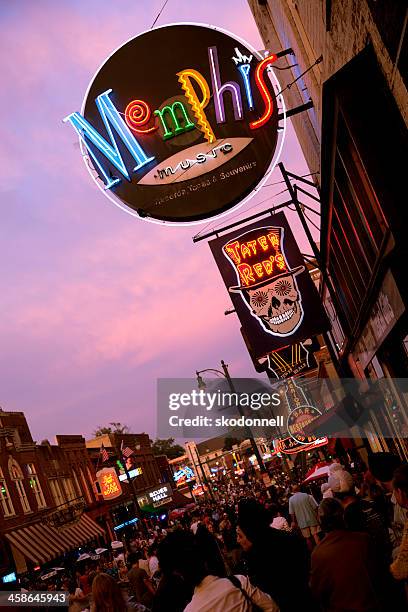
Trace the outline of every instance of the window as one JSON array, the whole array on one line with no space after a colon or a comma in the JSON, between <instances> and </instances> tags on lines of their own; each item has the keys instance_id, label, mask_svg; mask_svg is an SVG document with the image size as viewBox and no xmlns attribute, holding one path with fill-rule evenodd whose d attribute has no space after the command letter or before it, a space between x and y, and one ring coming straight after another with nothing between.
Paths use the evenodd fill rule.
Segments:
<instances>
[{"instance_id":1,"label":"window","mask_svg":"<svg viewBox=\"0 0 408 612\"><path fill-rule=\"evenodd\" d=\"M76 497L76 496L72 481L70 478L65 478L63 482L64 482L64 486L67 496L68 501L73 501Z\"/></svg>"},{"instance_id":2,"label":"window","mask_svg":"<svg viewBox=\"0 0 408 612\"><path fill-rule=\"evenodd\" d=\"M83 485L83 489L85 493L85 496L89 504L93 502L93 500L90 494L88 485L82 469L81 467L80 470L80 474Z\"/></svg>"},{"instance_id":3,"label":"window","mask_svg":"<svg viewBox=\"0 0 408 612\"><path fill-rule=\"evenodd\" d=\"M23 482L24 476L20 467L18 463L14 459L10 457L9 462L9 472L12 480L14 480L19 497L22 508L24 513L28 513L32 511L31 510Z\"/></svg>"},{"instance_id":4,"label":"window","mask_svg":"<svg viewBox=\"0 0 408 612\"><path fill-rule=\"evenodd\" d=\"M331 223L331 241L328 268L337 290L344 317L351 329L356 324L379 257L387 234L387 224L382 210L344 116L339 110L338 121L333 192L333 211Z\"/></svg>"},{"instance_id":5,"label":"window","mask_svg":"<svg viewBox=\"0 0 408 612\"><path fill-rule=\"evenodd\" d=\"M4 516L6 517L15 515L14 507L13 506L9 493L6 482L4 477L3 472L0 467L0 501Z\"/></svg>"},{"instance_id":6,"label":"window","mask_svg":"<svg viewBox=\"0 0 408 612\"><path fill-rule=\"evenodd\" d=\"M56 506L60 506L64 504L65 500L62 494L61 489L59 485L59 482L55 479L50 479L49 481L50 487L54 500Z\"/></svg>"},{"instance_id":7,"label":"window","mask_svg":"<svg viewBox=\"0 0 408 612\"><path fill-rule=\"evenodd\" d=\"M89 483L92 483L92 490L94 493L98 493L97 492L95 488L94 481L95 483L94 478L91 473L89 466L86 467L87 471L88 479Z\"/></svg>"},{"instance_id":8,"label":"window","mask_svg":"<svg viewBox=\"0 0 408 612\"><path fill-rule=\"evenodd\" d=\"M21 505L25 514L31 512L31 510L26 493L23 482L22 480L15 480L15 482Z\"/></svg>"},{"instance_id":9,"label":"window","mask_svg":"<svg viewBox=\"0 0 408 612\"><path fill-rule=\"evenodd\" d=\"M82 491L78 478L78 477L76 472L74 468L72 471L76 488L76 497L82 497Z\"/></svg>"},{"instance_id":10,"label":"window","mask_svg":"<svg viewBox=\"0 0 408 612\"><path fill-rule=\"evenodd\" d=\"M35 497L37 503L38 509L46 508L46 502L44 497L39 479L36 473L36 469L35 464L29 463L31 464L27 464L27 470L29 477L29 482Z\"/></svg>"}]
</instances>

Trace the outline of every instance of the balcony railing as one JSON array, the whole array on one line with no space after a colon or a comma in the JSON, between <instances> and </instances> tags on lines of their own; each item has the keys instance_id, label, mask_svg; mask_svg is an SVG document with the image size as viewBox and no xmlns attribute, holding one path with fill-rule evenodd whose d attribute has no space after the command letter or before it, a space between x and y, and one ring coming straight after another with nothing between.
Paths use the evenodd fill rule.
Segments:
<instances>
[{"instance_id":1,"label":"balcony railing","mask_svg":"<svg viewBox=\"0 0 408 612\"><path fill-rule=\"evenodd\" d=\"M55 528L62 528L73 524L79 521L86 506L85 498L79 497L58 506L50 513L45 516L43 520L49 525Z\"/></svg>"}]
</instances>

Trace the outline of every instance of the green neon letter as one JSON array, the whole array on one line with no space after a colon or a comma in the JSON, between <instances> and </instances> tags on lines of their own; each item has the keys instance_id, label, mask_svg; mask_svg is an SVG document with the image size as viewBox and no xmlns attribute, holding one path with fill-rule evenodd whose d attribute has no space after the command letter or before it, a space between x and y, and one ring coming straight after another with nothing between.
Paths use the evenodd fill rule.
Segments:
<instances>
[{"instance_id":1,"label":"green neon letter","mask_svg":"<svg viewBox=\"0 0 408 612\"><path fill-rule=\"evenodd\" d=\"M183 103L179 101L175 101L171 106L169 105L164 106L161 110L155 110L154 114L159 116L164 130L163 137L164 140L168 139L195 128L195 124L190 119ZM165 114L170 114L174 130L169 128L166 121ZM182 120L184 125L180 125L180 119L176 114L177 108L179 111L179 115L182 114Z\"/></svg>"}]
</instances>

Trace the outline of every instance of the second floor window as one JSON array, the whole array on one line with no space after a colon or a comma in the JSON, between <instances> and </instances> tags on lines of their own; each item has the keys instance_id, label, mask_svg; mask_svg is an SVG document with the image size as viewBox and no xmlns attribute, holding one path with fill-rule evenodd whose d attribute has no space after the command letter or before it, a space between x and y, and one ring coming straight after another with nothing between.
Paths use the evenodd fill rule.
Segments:
<instances>
[{"instance_id":1,"label":"second floor window","mask_svg":"<svg viewBox=\"0 0 408 612\"><path fill-rule=\"evenodd\" d=\"M54 500L56 506L60 506L64 504L65 500L62 494L61 489L59 483L56 479L53 479L49 480L50 487Z\"/></svg>"},{"instance_id":2,"label":"second floor window","mask_svg":"<svg viewBox=\"0 0 408 612\"><path fill-rule=\"evenodd\" d=\"M36 473L36 469L35 464L27 464L27 471L29 475L29 482L37 502L38 509L46 508L46 502L43 493L41 485L38 477Z\"/></svg>"},{"instance_id":3,"label":"second floor window","mask_svg":"<svg viewBox=\"0 0 408 612\"><path fill-rule=\"evenodd\" d=\"M0 502L3 513L5 517L16 515L15 514L14 508L10 497L8 488L2 471L0 467Z\"/></svg>"},{"instance_id":4,"label":"second floor window","mask_svg":"<svg viewBox=\"0 0 408 612\"><path fill-rule=\"evenodd\" d=\"M20 467L17 462L13 459L11 459L9 465L10 477L14 480L17 491L24 514L32 511L31 510L29 503L24 485L24 477Z\"/></svg>"},{"instance_id":5,"label":"second floor window","mask_svg":"<svg viewBox=\"0 0 408 612\"><path fill-rule=\"evenodd\" d=\"M68 501L73 501L76 497L76 496L72 481L70 478L65 478L64 481L64 485L67 496Z\"/></svg>"},{"instance_id":6,"label":"second floor window","mask_svg":"<svg viewBox=\"0 0 408 612\"><path fill-rule=\"evenodd\" d=\"M26 513L31 512L31 510L25 489L23 482L23 480L17 479L19 480L15 480L15 482L21 505L23 509L23 512Z\"/></svg>"}]
</instances>

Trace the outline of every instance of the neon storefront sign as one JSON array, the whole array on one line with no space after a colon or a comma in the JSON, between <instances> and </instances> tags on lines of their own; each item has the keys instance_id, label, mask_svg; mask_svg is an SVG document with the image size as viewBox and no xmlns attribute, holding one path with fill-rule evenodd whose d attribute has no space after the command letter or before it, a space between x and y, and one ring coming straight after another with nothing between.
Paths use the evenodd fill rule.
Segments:
<instances>
[{"instance_id":1,"label":"neon storefront sign","mask_svg":"<svg viewBox=\"0 0 408 612\"><path fill-rule=\"evenodd\" d=\"M273 54L263 57L242 40L222 30L197 24L175 24L146 32L127 42L109 56L97 72L88 89L81 112L73 112L64 118L76 131L80 139L82 154L93 178L104 193L116 204L131 214L155 221L180 223L195 222L219 215L245 201L273 168L283 143L285 128L285 112L282 96L276 96L279 85L271 69L278 57Z\"/></svg>"}]
</instances>

